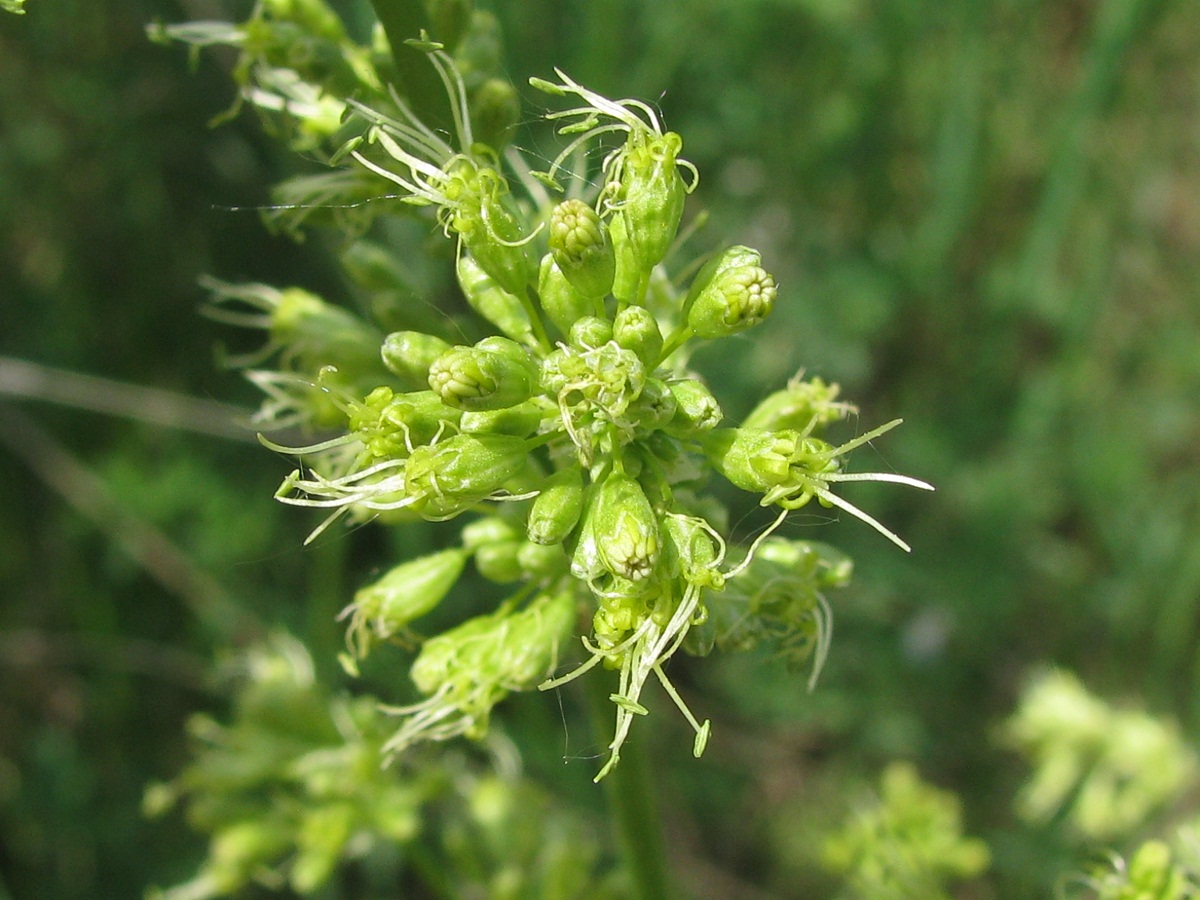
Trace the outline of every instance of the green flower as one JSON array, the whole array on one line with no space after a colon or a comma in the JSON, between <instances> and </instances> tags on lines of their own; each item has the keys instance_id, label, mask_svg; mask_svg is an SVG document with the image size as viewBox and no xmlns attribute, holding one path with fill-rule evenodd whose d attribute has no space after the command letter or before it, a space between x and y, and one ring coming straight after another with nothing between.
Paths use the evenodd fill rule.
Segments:
<instances>
[{"instance_id":1,"label":"green flower","mask_svg":"<svg viewBox=\"0 0 1200 900\"><path fill-rule=\"evenodd\" d=\"M538 595L524 610L515 612L505 607L492 614L476 617L427 641L410 670L414 686L429 699L412 706L389 710L405 717L403 724L385 746L385 752L397 754L418 740L444 740L461 734L478 738L485 733L493 706L511 691L531 689L556 666L559 652L574 626L576 604L570 590Z\"/></svg>"},{"instance_id":2,"label":"green flower","mask_svg":"<svg viewBox=\"0 0 1200 900\"><path fill-rule=\"evenodd\" d=\"M438 553L407 561L396 566L375 582L357 591L351 604L342 611L340 619L350 618L346 639L350 656L343 660L352 674L357 674L355 661L365 658L374 643L391 638L403 632L407 625L435 608L455 584L462 571L467 554L465 550L453 548Z\"/></svg>"}]
</instances>

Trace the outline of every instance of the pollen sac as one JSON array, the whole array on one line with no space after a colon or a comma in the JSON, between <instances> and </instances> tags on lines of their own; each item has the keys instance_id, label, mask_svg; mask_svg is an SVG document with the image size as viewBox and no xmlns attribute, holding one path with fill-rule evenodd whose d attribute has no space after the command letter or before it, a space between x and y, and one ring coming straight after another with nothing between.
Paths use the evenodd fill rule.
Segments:
<instances>
[{"instance_id":1,"label":"pollen sac","mask_svg":"<svg viewBox=\"0 0 1200 900\"><path fill-rule=\"evenodd\" d=\"M583 507L583 481L582 472L578 466L569 466L552 475L548 480L531 507L527 522L527 534L531 542L542 545L552 545L564 541L578 523Z\"/></svg>"},{"instance_id":2,"label":"pollen sac","mask_svg":"<svg viewBox=\"0 0 1200 900\"><path fill-rule=\"evenodd\" d=\"M660 538L655 514L645 492L637 481L625 475L613 473L604 481L596 500L595 536L600 559L609 572L618 577L634 582L642 581L651 575L658 560L660 549Z\"/></svg>"},{"instance_id":3,"label":"pollen sac","mask_svg":"<svg viewBox=\"0 0 1200 900\"><path fill-rule=\"evenodd\" d=\"M453 347L435 360L429 369L428 384L449 405L465 410L494 410L512 407L529 399L533 392L535 381L534 371L525 354L524 359L509 352L506 345L497 345L494 341L486 346L484 341L473 347ZM524 349L510 341L511 345L524 355Z\"/></svg>"},{"instance_id":4,"label":"pollen sac","mask_svg":"<svg viewBox=\"0 0 1200 900\"><path fill-rule=\"evenodd\" d=\"M385 338L381 351L382 361L389 371L411 383L424 385L427 381L430 366L437 358L450 349L451 345L435 336L417 331L401 331L391 333Z\"/></svg>"},{"instance_id":5,"label":"pollen sac","mask_svg":"<svg viewBox=\"0 0 1200 900\"><path fill-rule=\"evenodd\" d=\"M776 296L776 287L773 277L760 267L760 254L748 248L738 246L730 248L707 264L697 276L687 298L688 323L696 337L711 339L728 336L745 330L763 321L773 308Z\"/></svg>"},{"instance_id":6,"label":"pollen sac","mask_svg":"<svg viewBox=\"0 0 1200 900\"><path fill-rule=\"evenodd\" d=\"M579 293L587 298L603 297L611 291L615 270L615 255L604 223L592 208L580 200L572 199L558 204L551 213L549 229L549 248L555 262L566 278Z\"/></svg>"},{"instance_id":7,"label":"pollen sac","mask_svg":"<svg viewBox=\"0 0 1200 900\"><path fill-rule=\"evenodd\" d=\"M456 268L458 281L465 298L473 310L511 339L527 344L533 344L533 331L529 316L520 299L500 286L469 254L464 253L459 256Z\"/></svg>"},{"instance_id":8,"label":"pollen sac","mask_svg":"<svg viewBox=\"0 0 1200 900\"><path fill-rule=\"evenodd\" d=\"M540 268L538 282L538 295L543 311L563 335L568 335L574 323L591 312L594 308L592 301L575 287L560 268L553 254L549 253L543 257Z\"/></svg>"},{"instance_id":9,"label":"pollen sac","mask_svg":"<svg viewBox=\"0 0 1200 900\"><path fill-rule=\"evenodd\" d=\"M633 132L623 152L620 175L619 214L623 221L625 234L635 251L640 266L645 273L662 261L674 240L681 220L688 188L678 170L677 159L682 146L682 138L672 131L659 135L647 132Z\"/></svg>"}]
</instances>

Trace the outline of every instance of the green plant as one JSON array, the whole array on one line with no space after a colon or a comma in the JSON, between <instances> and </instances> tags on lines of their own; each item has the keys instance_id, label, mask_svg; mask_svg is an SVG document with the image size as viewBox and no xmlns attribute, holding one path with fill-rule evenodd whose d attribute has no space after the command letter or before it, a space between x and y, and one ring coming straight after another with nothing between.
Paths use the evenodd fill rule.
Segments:
<instances>
[{"instance_id":1,"label":"green plant","mask_svg":"<svg viewBox=\"0 0 1200 900\"><path fill-rule=\"evenodd\" d=\"M262 350L235 359L267 396L257 420L265 432L288 426L343 430L341 435L293 448L262 437L267 447L302 459L276 492L283 502L327 512L308 540L325 539L333 523L469 520L456 543L399 564L356 594L341 616L348 621L343 666L352 676L381 643L417 645L410 678L423 700L389 710L400 722L380 752L400 758L422 741L486 736L494 705L513 691L556 688L596 669L617 671L610 753L595 780L614 772L634 722L648 713L642 692L654 680L695 730L694 754L703 753L711 726L694 715L665 672L676 651L744 650L771 640L797 664L815 653L813 684L828 650L831 612L823 593L849 582L850 560L826 545L771 536L790 512L813 502L854 515L906 551L904 541L840 494L844 484L874 480L930 489L923 481L891 473L848 471L849 454L898 425L899 419L837 444L826 433L856 410L821 379L796 379L761 402L739 427L723 426L721 404L687 362L697 344L739 335L771 314L779 291L756 250L737 245L688 261L683 205L700 177L653 107L636 100L609 101L558 71L556 81L533 78L530 85L568 105L545 114L567 146L540 171L507 141L517 116L516 93L479 49L497 37L490 15L459 16L453 2L435 6L440 31L397 42L400 5L377 3L383 25L366 45L353 42L331 9L318 0L261 2L245 24L200 23L152 29L159 38L238 47L239 100L256 106L295 150L325 154L328 170L285 183L270 218L294 232L330 213L343 234L346 271L383 321L368 321L303 289L210 282L212 317L269 333ZM414 317L415 294L399 250L366 240L423 207L451 243L457 287L477 321ZM732 543L726 510L706 489L715 474L781 511L748 545ZM505 588L492 610L466 617L443 611L470 558L480 576ZM449 111L418 88L413 72L435 73ZM451 626L423 634L434 612ZM642 873L644 893L657 875Z\"/></svg>"}]
</instances>

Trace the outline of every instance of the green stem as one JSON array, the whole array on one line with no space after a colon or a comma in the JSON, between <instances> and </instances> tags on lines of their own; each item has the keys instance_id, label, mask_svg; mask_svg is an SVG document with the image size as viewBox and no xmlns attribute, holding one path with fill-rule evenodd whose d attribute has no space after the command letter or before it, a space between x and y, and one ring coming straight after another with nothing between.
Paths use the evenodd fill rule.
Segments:
<instances>
[{"instance_id":1,"label":"green stem","mask_svg":"<svg viewBox=\"0 0 1200 900\"><path fill-rule=\"evenodd\" d=\"M532 289L528 288L519 297L529 318L535 339L543 350L548 353L554 348L538 312L538 306L531 295Z\"/></svg>"},{"instance_id":2,"label":"green stem","mask_svg":"<svg viewBox=\"0 0 1200 900\"><path fill-rule=\"evenodd\" d=\"M632 900L664 900L672 895L669 886L660 822L649 772L649 761L641 741L629 741L622 749L621 760L603 780L619 852L630 881ZM607 742L612 729L613 705L609 698L612 686L602 673L596 672L585 681L593 728L600 742Z\"/></svg>"}]
</instances>

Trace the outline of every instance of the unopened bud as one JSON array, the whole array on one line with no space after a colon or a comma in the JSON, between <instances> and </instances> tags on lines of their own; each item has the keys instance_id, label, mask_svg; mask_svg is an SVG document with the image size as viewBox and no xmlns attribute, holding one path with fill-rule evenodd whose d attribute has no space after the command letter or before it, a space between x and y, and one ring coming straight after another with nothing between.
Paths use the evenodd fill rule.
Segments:
<instances>
[{"instance_id":1,"label":"unopened bud","mask_svg":"<svg viewBox=\"0 0 1200 900\"><path fill-rule=\"evenodd\" d=\"M462 414L459 427L463 433L478 434L497 434L510 435L525 438L533 436L537 432L546 412L544 403L535 398L513 406L498 410L467 411Z\"/></svg>"},{"instance_id":2,"label":"unopened bud","mask_svg":"<svg viewBox=\"0 0 1200 900\"><path fill-rule=\"evenodd\" d=\"M657 366L663 346L663 338L656 319L645 307L630 304L618 313L613 324L613 339L623 348L633 351L646 366L651 369Z\"/></svg>"},{"instance_id":3,"label":"unopened bud","mask_svg":"<svg viewBox=\"0 0 1200 900\"><path fill-rule=\"evenodd\" d=\"M692 379L669 382L668 387L676 401L676 411L666 429L669 433L685 437L699 431L709 431L715 428L721 421L723 414L714 396L702 382Z\"/></svg>"},{"instance_id":4,"label":"unopened bud","mask_svg":"<svg viewBox=\"0 0 1200 900\"><path fill-rule=\"evenodd\" d=\"M490 410L508 408L529 399L534 387L529 366L515 360L507 354L478 347L452 347L436 359L429 369L428 384L449 405L465 410Z\"/></svg>"},{"instance_id":5,"label":"unopened bud","mask_svg":"<svg viewBox=\"0 0 1200 900\"><path fill-rule=\"evenodd\" d=\"M613 329L611 324L604 319L589 314L579 319L571 326L568 341L571 347L582 352L593 350L609 342L613 336Z\"/></svg>"},{"instance_id":6,"label":"unopened bud","mask_svg":"<svg viewBox=\"0 0 1200 900\"><path fill-rule=\"evenodd\" d=\"M533 332L529 317L520 299L502 288L482 269L477 261L464 252L459 257L456 267L458 282L468 303L474 311L513 340L528 344L533 342Z\"/></svg>"},{"instance_id":7,"label":"unopened bud","mask_svg":"<svg viewBox=\"0 0 1200 900\"><path fill-rule=\"evenodd\" d=\"M776 287L773 277L759 266L759 253L744 247L732 247L708 263L697 276L686 301L689 325L696 337L712 339L735 334L763 321L771 311L776 297Z\"/></svg>"},{"instance_id":8,"label":"unopened bud","mask_svg":"<svg viewBox=\"0 0 1200 900\"><path fill-rule=\"evenodd\" d=\"M450 349L451 345L436 336L416 331L401 331L391 333L385 338L381 352L383 363L391 372L411 383L421 385L426 385L430 366L437 358Z\"/></svg>"},{"instance_id":9,"label":"unopened bud","mask_svg":"<svg viewBox=\"0 0 1200 900\"><path fill-rule=\"evenodd\" d=\"M548 253L542 259L538 282L538 295L541 306L546 315L562 334L567 335L576 321L592 312L594 306L591 300L580 292L567 278L555 261L553 254Z\"/></svg>"},{"instance_id":10,"label":"unopened bud","mask_svg":"<svg viewBox=\"0 0 1200 900\"><path fill-rule=\"evenodd\" d=\"M626 475L613 473L604 481L596 501L595 534L599 555L606 568L616 576L638 582L650 576L657 562L660 546L657 519L645 492L639 483Z\"/></svg>"},{"instance_id":11,"label":"unopened bud","mask_svg":"<svg viewBox=\"0 0 1200 900\"><path fill-rule=\"evenodd\" d=\"M557 544L566 539L578 522L583 508L583 484L582 471L576 466L568 466L550 477L531 507L527 522L527 533L530 541L543 545Z\"/></svg>"},{"instance_id":12,"label":"unopened bud","mask_svg":"<svg viewBox=\"0 0 1200 900\"><path fill-rule=\"evenodd\" d=\"M504 148L521 116L520 102L516 90L509 81L493 77L486 80L473 92L470 101L470 113L476 141L497 150Z\"/></svg>"},{"instance_id":13,"label":"unopened bud","mask_svg":"<svg viewBox=\"0 0 1200 900\"><path fill-rule=\"evenodd\" d=\"M551 213L549 231L549 247L554 260L566 278L586 299L606 296L612 287L615 269L615 255L607 236L605 224L594 210L581 200L571 199L558 204Z\"/></svg>"}]
</instances>

